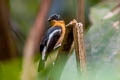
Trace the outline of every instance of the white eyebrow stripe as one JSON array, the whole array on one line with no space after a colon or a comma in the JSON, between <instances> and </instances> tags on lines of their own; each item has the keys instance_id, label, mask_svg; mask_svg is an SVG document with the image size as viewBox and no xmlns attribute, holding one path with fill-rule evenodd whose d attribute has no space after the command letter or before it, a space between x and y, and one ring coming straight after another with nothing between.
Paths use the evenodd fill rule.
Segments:
<instances>
[{"instance_id":1,"label":"white eyebrow stripe","mask_svg":"<svg viewBox=\"0 0 120 80\"><path fill-rule=\"evenodd\" d=\"M61 29L57 29L53 31L49 36L47 43L47 48L48 46L48 45L50 42L53 35L58 32L61 32Z\"/></svg>"}]
</instances>

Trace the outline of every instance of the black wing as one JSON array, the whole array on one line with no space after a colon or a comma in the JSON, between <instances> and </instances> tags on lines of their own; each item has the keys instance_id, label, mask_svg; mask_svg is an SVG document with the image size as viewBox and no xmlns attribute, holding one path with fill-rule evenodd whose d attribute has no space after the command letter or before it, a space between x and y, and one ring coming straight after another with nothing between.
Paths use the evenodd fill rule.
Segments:
<instances>
[{"instance_id":1,"label":"black wing","mask_svg":"<svg viewBox=\"0 0 120 80\"><path fill-rule=\"evenodd\" d=\"M61 27L57 26L53 27L52 27L49 29L48 30L43 39L40 45L40 52L44 52L43 51L46 47L46 53L48 53L53 50L54 47L60 37L62 32Z\"/></svg>"},{"instance_id":2,"label":"black wing","mask_svg":"<svg viewBox=\"0 0 120 80\"><path fill-rule=\"evenodd\" d=\"M39 64L38 71L42 70L44 68L46 59L47 59L48 53L53 50L54 47L60 37L62 32L61 27L57 26L53 27L52 27L49 29L48 30L44 37L43 36L43 40L41 42L40 47L40 51L42 54L42 58L40 58L40 63ZM47 54L46 55L46 53L47 53Z\"/></svg>"}]
</instances>

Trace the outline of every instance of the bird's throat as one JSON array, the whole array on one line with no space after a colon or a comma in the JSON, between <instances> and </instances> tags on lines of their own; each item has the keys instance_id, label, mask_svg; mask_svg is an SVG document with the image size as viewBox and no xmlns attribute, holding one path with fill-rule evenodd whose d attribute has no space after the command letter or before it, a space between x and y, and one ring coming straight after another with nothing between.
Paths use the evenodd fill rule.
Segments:
<instances>
[{"instance_id":1,"label":"bird's throat","mask_svg":"<svg viewBox=\"0 0 120 80\"><path fill-rule=\"evenodd\" d=\"M65 22L63 20L59 21L53 20L50 22L51 26L61 26L65 25Z\"/></svg>"}]
</instances>

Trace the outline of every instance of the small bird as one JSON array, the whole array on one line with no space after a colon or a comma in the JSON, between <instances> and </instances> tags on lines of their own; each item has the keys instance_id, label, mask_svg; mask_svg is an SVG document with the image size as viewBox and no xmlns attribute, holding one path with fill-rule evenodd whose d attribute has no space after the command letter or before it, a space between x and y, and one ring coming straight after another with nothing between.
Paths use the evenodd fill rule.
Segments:
<instances>
[{"instance_id":1,"label":"small bird","mask_svg":"<svg viewBox=\"0 0 120 80\"><path fill-rule=\"evenodd\" d=\"M42 57L40 61L38 71L43 69L45 65L45 60L46 62L47 58L51 51L52 51L60 46L61 46L61 41L62 43L65 33L65 23L63 19L62 19L60 15L56 14L54 14L48 18L48 20L50 24L50 26L51 26L45 34L40 44L40 52L42 55Z\"/></svg>"}]
</instances>

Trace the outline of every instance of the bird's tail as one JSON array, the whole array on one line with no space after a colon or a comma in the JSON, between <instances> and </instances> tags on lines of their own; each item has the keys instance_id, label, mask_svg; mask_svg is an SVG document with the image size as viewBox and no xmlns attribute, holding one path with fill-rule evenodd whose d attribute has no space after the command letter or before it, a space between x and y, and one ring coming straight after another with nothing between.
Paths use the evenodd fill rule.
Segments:
<instances>
[{"instance_id":1,"label":"bird's tail","mask_svg":"<svg viewBox=\"0 0 120 80\"><path fill-rule=\"evenodd\" d=\"M41 56L38 69L38 73L39 72L45 68L46 55L46 50L47 50L45 46L42 52L42 58Z\"/></svg>"}]
</instances>

